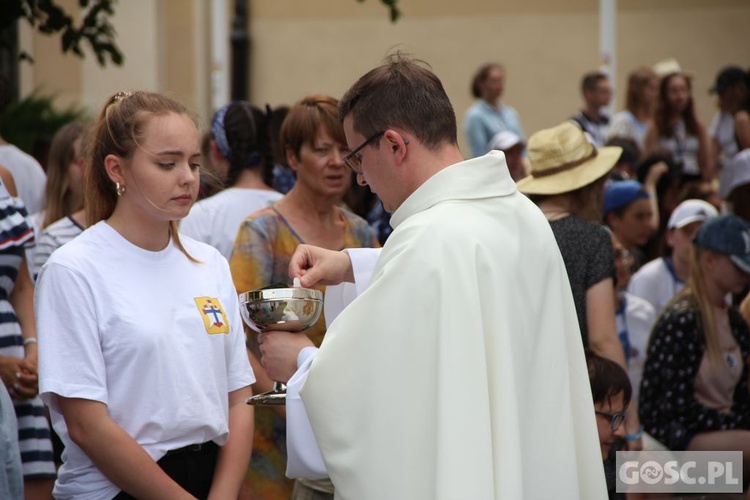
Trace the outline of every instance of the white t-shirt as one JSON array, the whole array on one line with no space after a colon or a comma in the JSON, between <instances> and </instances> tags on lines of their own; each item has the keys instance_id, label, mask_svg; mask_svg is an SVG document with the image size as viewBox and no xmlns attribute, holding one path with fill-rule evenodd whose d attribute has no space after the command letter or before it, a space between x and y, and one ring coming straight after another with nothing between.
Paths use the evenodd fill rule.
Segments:
<instances>
[{"instance_id":1,"label":"white t-shirt","mask_svg":"<svg viewBox=\"0 0 750 500\"><path fill-rule=\"evenodd\" d=\"M641 152L645 150L645 139L648 129L648 122L639 122L630 111L624 110L614 115L610 124L607 135L607 139L618 137L631 139L635 142Z\"/></svg>"},{"instance_id":2,"label":"white t-shirt","mask_svg":"<svg viewBox=\"0 0 750 500\"><path fill-rule=\"evenodd\" d=\"M66 446L54 491L55 498L97 499L114 497L120 490L104 476L83 451L71 441L54 395L105 402L110 417L142 446L156 462L169 450L210 441L222 446L228 440L228 393L252 384L255 379L247 357L237 295L232 283L228 263L215 249L185 237L182 245L200 263L193 263L173 244L158 252L147 251L130 243L105 222L100 222L53 253L38 278L35 300L40 351L39 362L40 394L50 409L52 424Z\"/></svg>"},{"instance_id":3,"label":"white t-shirt","mask_svg":"<svg viewBox=\"0 0 750 500\"><path fill-rule=\"evenodd\" d=\"M709 132L710 137L715 138L719 146L720 152L720 167L738 153L738 147L735 135L734 118L731 113L723 112L717 112L710 125Z\"/></svg>"},{"instance_id":4,"label":"white t-shirt","mask_svg":"<svg viewBox=\"0 0 750 500\"><path fill-rule=\"evenodd\" d=\"M661 258L657 258L645 264L632 276L628 286L628 293L644 299L652 304L657 315L658 316L670 300L684 287L685 283L678 278L665 259Z\"/></svg>"},{"instance_id":5,"label":"white t-shirt","mask_svg":"<svg viewBox=\"0 0 750 500\"><path fill-rule=\"evenodd\" d=\"M283 195L277 191L240 188L229 188L195 204L188 216L183 219L180 224L180 232L216 248L226 259L230 258L234 244L239 228L244 220L252 213L268 206L281 199Z\"/></svg>"},{"instance_id":6,"label":"white t-shirt","mask_svg":"<svg viewBox=\"0 0 750 500\"><path fill-rule=\"evenodd\" d=\"M12 173L19 196L23 201L29 214L33 214L44 209L45 199L46 179L46 175L41 165L34 158L13 145L8 144L0 146L0 165L5 166Z\"/></svg>"},{"instance_id":7,"label":"white t-shirt","mask_svg":"<svg viewBox=\"0 0 750 500\"><path fill-rule=\"evenodd\" d=\"M651 330L656 318L656 314L653 307L648 301L623 291L624 308L618 309L616 316L616 325L618 333L627 332L631 350L628 357L628 372L633 392L632 400L637 401L639 388Z\"/></svg>"}]
</instances>

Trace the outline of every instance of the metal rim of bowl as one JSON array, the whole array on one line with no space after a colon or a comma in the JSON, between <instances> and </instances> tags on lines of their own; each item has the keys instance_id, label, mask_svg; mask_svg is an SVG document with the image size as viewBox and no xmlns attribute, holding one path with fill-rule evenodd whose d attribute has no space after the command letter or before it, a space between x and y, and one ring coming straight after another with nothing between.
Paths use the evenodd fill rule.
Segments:
<instances>
[{"instance_id":1,"label":"metal rim of bowl","mask_svg":"<svg viewBox=\"0 0 750 500\"><path fill-rule=\"evenodd\" d=\"M266 300L278 300L301 299L313 300L318 301L322 301L322 292L316 289L296 288L277 288L273 289L255 290L241 293L239 296L239 302L242 304L250 302L256 302Z\"/></svg>"}]
</instances>

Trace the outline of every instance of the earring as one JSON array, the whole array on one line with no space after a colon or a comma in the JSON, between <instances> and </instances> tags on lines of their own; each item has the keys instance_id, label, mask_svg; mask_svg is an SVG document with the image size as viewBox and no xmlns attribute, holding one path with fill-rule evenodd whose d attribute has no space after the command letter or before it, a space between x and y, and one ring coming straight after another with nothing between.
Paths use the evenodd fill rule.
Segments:
<instances>
[{"instance_id":1,"label":"earring","mask_svg":"<svg viewBox=\"0 0 750 500\"><path fill-rule=\"evenodd\" d=\"M116 182L116 192L118 197L123 195L125 191L125 185L121 186L119 182Z\"/></svg>"}]
</instances>

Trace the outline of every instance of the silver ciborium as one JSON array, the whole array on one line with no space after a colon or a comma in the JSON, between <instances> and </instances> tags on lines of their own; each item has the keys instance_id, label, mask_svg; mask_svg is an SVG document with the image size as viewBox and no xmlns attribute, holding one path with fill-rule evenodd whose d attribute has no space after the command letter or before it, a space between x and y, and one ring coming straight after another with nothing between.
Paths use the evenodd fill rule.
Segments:
<instances>
[{"instance_id":1,"label":"silver ciborium","mask_svg":"<svg viewBox=\"0 0 750 500\"><path fill-rule=\"evenodd\" d=\"M241 313L244 321L249 327L257 332L276 330L295 332L301 332L310 327L318 320L323 308L323 294L319 290L300 288L280 288L273 286L242 293L239 297ZM246 403L252 405L285 405L286 388L282 382L275 382L272 390L247 399Z\"/></svg>"}]
</instances>

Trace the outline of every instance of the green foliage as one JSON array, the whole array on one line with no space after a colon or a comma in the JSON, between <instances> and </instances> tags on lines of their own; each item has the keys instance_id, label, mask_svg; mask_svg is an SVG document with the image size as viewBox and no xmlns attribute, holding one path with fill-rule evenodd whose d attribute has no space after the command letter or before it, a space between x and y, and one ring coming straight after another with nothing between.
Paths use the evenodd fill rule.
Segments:
<instances>
[{"instance_id":1,"label":"green foliage","mask_svg":"<svg viewBox=\"0 0 750 500\"><path fill-rule=\"evenodd\" d=\"M74 18L52 0L1 0L0 5L0 32L12 26L21 18L25 19L33 28L42 33L50 35L60 35L62 53L72 52L82 58L84 57L84 43L88 43L101 66L106 66L109 59L115 65L122 65L124 58L115 41L116 33L109 19L114 13L114 6L117 0L78 0L83 16L79 24L75 24ZM28 54L23 53L19 56L24 59L32 60Z\"/></svg>"},{"instance_id":2,"label":"green foliage","mask_svg":"<svg viewBox=\"0 0 750 500\"><path fill-rule=\"evenodd\" d=\"M380 0L389 10L391 22L395 23L400 17L401 13L397 6L398 0ZM366 0L357 0L360 2L364 2Z\"/></svg>"},{"instance_id":3,"label":"green foliage","mask_svg":"<svg viewBox=\"0 0 750 500\"><path fill-rule=\"evenodd\" d=\"M86 120L86 112L80 108L70 107L64 110L58 110L54 104L55 96L42 95L37 90L24 99L8 105L0 117L0 135L3 139L30 154L37 157L43 155L52 138L58 129L69 122Z\"/></svg>"}]
</instances>

